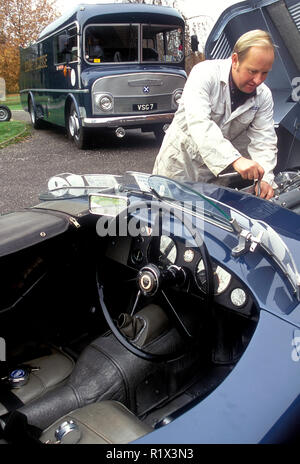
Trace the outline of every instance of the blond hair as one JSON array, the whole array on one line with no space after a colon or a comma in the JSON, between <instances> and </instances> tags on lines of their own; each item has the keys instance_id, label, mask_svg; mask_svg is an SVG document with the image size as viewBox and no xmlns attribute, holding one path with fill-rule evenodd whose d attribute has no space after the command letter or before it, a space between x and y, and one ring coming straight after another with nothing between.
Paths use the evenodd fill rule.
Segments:
<instances>
[{"instance_id":1,"label":"blond hair","mask_svg":"<svg viewBox=\"0 0 300 464\"><path fill-rule=\"evenodd\" d=\"M233 53L237 53L239 62L242 62L251 47L260 47L272 49L275 54L275 46L269 33L263 30L251 30L241 36L237 41L233 49Z\"/></svg>"}]
</instances>

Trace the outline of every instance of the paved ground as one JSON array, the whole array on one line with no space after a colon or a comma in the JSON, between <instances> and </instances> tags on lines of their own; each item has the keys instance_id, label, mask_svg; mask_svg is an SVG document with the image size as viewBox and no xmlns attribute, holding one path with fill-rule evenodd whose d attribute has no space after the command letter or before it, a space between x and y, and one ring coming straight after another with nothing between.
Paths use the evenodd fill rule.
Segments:
<instances>
[{"instance_id":1,"label":"paved ground","mask_svg":"<svg viewBox=\"0 0 300 464\"><path fill-rule=\"evenodd\" d=\"M111 133L104 132L92 141L92 147L88 150L78 150L73 143L68 140L65 132L59 128L34 131L29 138L21 142L0 150L0 214L38 203L38 194L46 190L48 178L56 174L66 172L82 174L89 173L104 173L121 174L128 170L151 172L159 147L153 134L144 134L136 130L129 130L124 139L118 139ZM14 119L29 120L28 112L16 111L12 113Z\"/></svg>"}]
</instances>

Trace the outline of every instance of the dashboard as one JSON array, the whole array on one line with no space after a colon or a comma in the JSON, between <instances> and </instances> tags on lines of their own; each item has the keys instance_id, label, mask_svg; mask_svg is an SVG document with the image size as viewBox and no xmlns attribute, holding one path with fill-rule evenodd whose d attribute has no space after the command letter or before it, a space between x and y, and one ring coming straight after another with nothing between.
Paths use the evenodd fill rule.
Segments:
<instances>
[{"instance_id":1,"label":"dashboard","mask_svg":"<svg viewBox=\"0 0 300 464\"><path fill-rule=\"evenodd\" d=\"M155 237L145 235L134 237L119 237L112 239L106 253L108 257L128 267L136 269L137 273L144 266L150 263L154 264L161 269L165 269L169 266L174 265L183 268L187 276L188 284L181 290L194 295L196 297L203 297L207 291L206 280L206 273L202 256L200 250L194 247L188 247L181 238L164 235ZM234 274L212 259L212 263L214 284L214 302L228 309L239 313L248 317L252 315L253 309L253 300L247 288Z\"/></svg>"}]
</instances>

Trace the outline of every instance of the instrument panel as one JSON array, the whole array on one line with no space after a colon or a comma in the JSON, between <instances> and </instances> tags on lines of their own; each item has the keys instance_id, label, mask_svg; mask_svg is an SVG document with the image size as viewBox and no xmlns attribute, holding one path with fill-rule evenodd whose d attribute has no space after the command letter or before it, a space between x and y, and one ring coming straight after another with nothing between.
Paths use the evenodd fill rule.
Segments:
<instances>
[{"instance_id":1,"label":"instrument panel","mask_svg":"<svg viewBox=\"0 0 300 464\"><path fill-rule=\"evenodd\" d=\"M179 238L162 235L157 237L146 236L128 237L119 238L114 240L114 253L109 253L111 258L119 261L122 255L122 263L130 267L138 270L147 264L151 263L163 269L171 265L175 265L183 268L187 273L189 282L188 287L182 290L197 296L202 297L206 292L206 274L202 257L200 252L197 248L187 247ZM231 310L236 311L246 316L251 316L253 307L253 301L246 286L232 273L214 260L212 262L214 285L214 302Z\"/></svg>"}]
</instances>

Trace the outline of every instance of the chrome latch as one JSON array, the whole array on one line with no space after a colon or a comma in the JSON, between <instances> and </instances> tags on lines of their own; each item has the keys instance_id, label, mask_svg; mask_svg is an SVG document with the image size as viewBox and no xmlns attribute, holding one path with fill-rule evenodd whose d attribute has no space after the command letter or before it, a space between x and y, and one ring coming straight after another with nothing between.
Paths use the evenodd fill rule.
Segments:
<instances>
[{"instance_id":1,"label":"chrome latch","mask_svg":"<svg viewBox=\"0 0 300 464\"><path fill-rule=\"evenodd\" d=\"M260 244L262 240L263 235L263 231L260 231L257 236L255 236L250 232L247 230L240 228L239 232L238 230L239 241L238 245L232 249L232 255L236 257L241 255L249 251L254 252L258 244Z\"/></svg>"},{"instance_id":2,"label":"chrome latch","mask_svg":"<svg viewBox=\"0 0 300 464\"><path fill-rule=\"evenodd\" d=\"M74 217L70 216L69 219L70 223L74 225L76 228L80 228L80 224L79 223Z\"/></svg>"}]
</instances>

